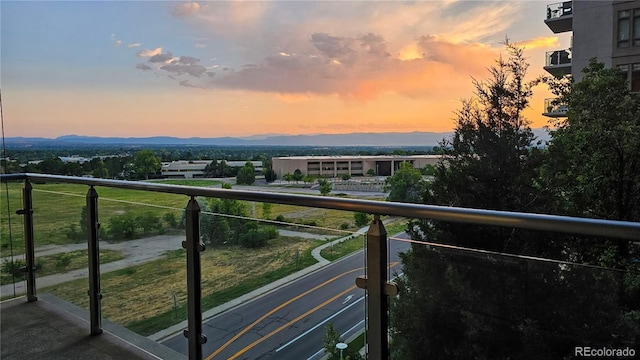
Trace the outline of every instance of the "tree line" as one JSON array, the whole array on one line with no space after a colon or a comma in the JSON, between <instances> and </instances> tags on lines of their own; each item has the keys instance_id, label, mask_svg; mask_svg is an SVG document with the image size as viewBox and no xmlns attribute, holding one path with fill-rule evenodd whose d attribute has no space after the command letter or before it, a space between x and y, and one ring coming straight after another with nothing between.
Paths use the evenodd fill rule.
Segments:
<instances>
[{"instance_id":1,"label":"tree line","mask_svg":"<svg viewBox=\"0 0 640 360\"><path fill-rule=\"evenodd\" d=\"M413 239L448 247L414 244L402 257L404 275L398 281L402 290L391 304L391 359L565 359L573 357L575 346L640 349L640 246L638 242L607 238L424 220L412 220L407 228ZM593 59L583 71L584 78L576 84L566 79L540 79L524 81L528 66L520 49L507 43L508 58L497 60L487 81L474 80L475 94L457 110L454 135L440 144L445 158L434 170L433 181L425 182L419 171L405 165L388 180L389 200L471 208L565 215L639 222L640 215L640 98L630 92L625 78ZM523 114L534 88L541 81L549 85L560 101L568 105L567 117L551 121L551 141L543 147L536 140Z\"/></svg>"}]
</instances>

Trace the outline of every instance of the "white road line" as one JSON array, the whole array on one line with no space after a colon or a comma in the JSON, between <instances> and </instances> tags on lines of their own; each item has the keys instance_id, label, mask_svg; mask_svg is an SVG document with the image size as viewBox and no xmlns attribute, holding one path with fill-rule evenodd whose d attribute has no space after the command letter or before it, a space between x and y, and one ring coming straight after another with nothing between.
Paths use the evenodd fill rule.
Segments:
<instances>
[{"instance_id":1,"label":"white road line","mask_svg":"<svg viewBox=\"0 0 640 360\"><path fill-rule=\"evenodd\" d=\"M340 314L364 299L364 295L334 314L303 333L298 336L280 347L275 351L278 352L292 344L296 341L308 334Z\"/></svg>"}]
</instances>

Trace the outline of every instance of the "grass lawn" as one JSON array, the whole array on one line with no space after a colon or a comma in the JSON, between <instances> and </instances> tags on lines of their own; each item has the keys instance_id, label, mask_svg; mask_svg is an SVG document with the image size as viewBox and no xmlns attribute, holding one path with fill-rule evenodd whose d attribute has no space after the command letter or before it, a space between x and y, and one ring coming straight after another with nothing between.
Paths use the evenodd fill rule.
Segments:
<instances>
[{"instance_id":1,"label":"grass lawn","mask_svg":"<svg viewBox=\"0 0 640 360\"><path fill-rule=\"evenodd\" d=\"M169 184L174 185L192 186L201 187L208 187L220 185L223 183L222 181L205 179L168 179L164 180L154 180L153 183Z\"/></svg>"},{"instance_id":2,"label":"grass lawn","mask_svg":"<svg viewBox=\"0 0 640 360\"><path fill-rule=\"evenodd\" d=\"M51 244L65 244L73 242L66 236L71 226L79 227L82 209L86 204L86 195L88 187L84 185L55 184L33 184L34 232L36 247ZM188 196L102 187L96 187L99 198L99 218L103 228L107 229L110 218L117 215L128 214L138 216L147 213L160 217L172 211L178 220L182 217L182 210L188 202ZM270 219L274 219L281 214L289 222L307 224L334 230L311 230L338 236L344 234L338 230L355 231L353 212L312 208L291 205L271 204ZM8 197L3 183L0 199L0 257L8 256L12 246L14 255L24 253L23 228L23 217L14 214L17 210L22 208L22 183L10 183L8 190ZM249 216L259 219L263 218L263 203L247 202L246 208ZM172 183L199 186L217 184L216 180L166 180L166 183ZM307 228L298 227L294 230L311 231ZM7 205L9 205L11 217L7 217Z\"/></svg>"},{"instance_id":3,"label":"grass lawn","mask_svg":"<svg viewBox=\"0 0 640 360\"><path fill-rule=\"evenodd\" d=\"M151 334L186 319L186 304L187 298L185 256L184 250L177 250L168 253L163 259L113 272L106 273L101 276L103 316L143 335ZM310 254L312 249L323 242L298 238L282 237L270 241L269 246L261 249L231 248L211 248L202 253L202 295L203 311L221 304L317 262ZM84 308L88 308L88 298L86 294L86 278L39 290L53 294ZM173 301L174 293L177 300L177 317ZM296 253L301 254L296 262Z\"/></svg>"},{"instance_id":4,"label":"grass lawn","mask_svg":"<svg viewBox=\"0 0 640 360\"><path fill-rule=\"evenodd\" d=\"M359 250L363 248L364 244L364 235L360 236L357 236L326 248L321 251L321 256L329 261L333 261ZM405 230L406 228L406 220L400 220L384 226L389 237Z\"/></svg>"},{"instance_id":5,"label":"grass lawn","mask_svg":"<svg viewBox=\"0 0 640 360\"><path fill-rule=\"evenodd\" d=\"M86 195L88 187L84 185L68 184L33 184L33 204L34 234L36 247L51 244L67 244L73 242L67 238L67 232L71 226L79 227L81 217L82 207L86 205ZM188 196L110 188L96 187L99 198L98 210L100 223L105 227L112 216L128 213L137 216L147 212L161 217L168 212L174 212L179 220L181 215L181 210L173 210L173 208L181 209L188 203ZM8 256L12 245L14 254L24 253L23 228L23 217L14 214L17 210L22 208L22 184L12 183L9 187L8 198L4 183L2 187L2 194L0 202L0 256ZM11 218L7 217L7 205L9 205Z\"/></svg>"}]
</instances>

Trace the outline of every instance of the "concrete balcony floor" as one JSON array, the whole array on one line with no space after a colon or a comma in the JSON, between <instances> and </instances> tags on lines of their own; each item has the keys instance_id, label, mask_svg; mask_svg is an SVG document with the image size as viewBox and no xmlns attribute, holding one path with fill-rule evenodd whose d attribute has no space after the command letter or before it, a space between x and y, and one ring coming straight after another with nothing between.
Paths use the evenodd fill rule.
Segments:
<instances>
[{"instance_id":1,"label":"concrete balcony floor","mask_svg":"<svg viewBox=\"0 0 640 360\"><path fill-rule=\"evenodd\" d=\"M27 303L25 296L0 303L0 358L4 360L13 359L90 359L94 360L111 359L185 359L185 356L122 327L102 320L103 333L97 336L90 336L89 312L48 294L38 295L38 301Z\"/></svg>"}]
</instances>

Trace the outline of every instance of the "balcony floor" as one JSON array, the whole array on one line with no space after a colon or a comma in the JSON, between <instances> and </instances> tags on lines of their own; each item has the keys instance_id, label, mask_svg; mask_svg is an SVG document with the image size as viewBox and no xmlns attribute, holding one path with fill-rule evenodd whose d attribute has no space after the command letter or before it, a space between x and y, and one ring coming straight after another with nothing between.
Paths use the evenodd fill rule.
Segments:
<instances>
[{"instance_id":1,"label":"balcony floor","mask_svg":"<svg viewBox=\"0 0 640 360\"><path fill-rule=\"evenodd\" d=\"M24 297L0 302L0 334L1 351L0 356L3 360L14 359L123 359L185 359L185 356L119 326L103 320L103 334L91 337L88 312L48 294L38 295L38 301L29 304Z\"/></svg>"}]
</instances>

